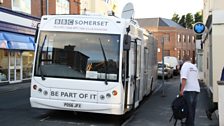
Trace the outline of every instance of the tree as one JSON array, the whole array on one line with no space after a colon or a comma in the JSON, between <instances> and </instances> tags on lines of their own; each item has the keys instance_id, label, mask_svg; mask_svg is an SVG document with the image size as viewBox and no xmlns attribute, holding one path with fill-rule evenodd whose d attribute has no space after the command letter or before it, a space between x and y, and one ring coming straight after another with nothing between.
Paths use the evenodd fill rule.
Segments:
<instances>
[{"instance_id":1,"label":"tree","mask_svg":"<svg viewBox=\"0 0 224 126\"><path fill-rule=\"evenodd\" d=\"M174 13L172 19L171 20L177 23L178 23L180 18L178 14Z\"/></svg>"},{"instance_id":2,"label":"tree","mask_svg":"<svg viewBox=\"0 0 224 126\"><path fill-rule=\"evenodd\" d=\"M178 14L174 13L172 18L172 22L173 21L177 23L186 28L190 28L191 29L193 28L193 24L197 22L202 22L203 20L203 16L201 12L198 12L194 14L194 16L190 13L185 14L187 15L183 15L182 14L181 19Z\"/></svg>"},{"instance_id":3,"label":"tree","mask_svg":"<svg viewBox=\"0 0 224 126\"><path fill-rule=\"evenodd\" d=\"M191 13L188 13L186 16L186 28L188 28L192 29L193 27L194 21L193 17Z\"/></svg>"},{"instance_id":4,"label":"tree","mask_svg":"<svg viewBox=\"0 0 224 126\"><path fill-rule=\"evenodd\" d=\"M194 23L199 22L203 22L203 17L201 13L202 12L196 12L198 13L194 14Z\"/></svg>"},{"instance_id":5,"label":"tree","mask_svg":"<svg viewBox=\"0 0 224 126\"><path fill-rule=\"evenodd\" d=\"M179 24L184 27L186 27L186 20L185 15L182 15L182 16L178 23Z\"/></svg>"}]
</instances>

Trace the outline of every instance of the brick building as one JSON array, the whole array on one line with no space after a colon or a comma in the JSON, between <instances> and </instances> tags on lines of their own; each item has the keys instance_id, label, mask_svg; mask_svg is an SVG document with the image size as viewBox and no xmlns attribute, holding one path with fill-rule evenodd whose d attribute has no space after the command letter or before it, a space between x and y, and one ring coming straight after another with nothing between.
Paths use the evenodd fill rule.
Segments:
<instances>
[{"instance_id":1,"label":"brick building","mask_svg":"<svg viewBox=\"0 0 224 126\"><path fill-rule=\"evenodd\" d=\"M0 0L0 84L16 83L31 79L32 65L33 62L35 45L34 38L36 27L39 22L42 15L49 14L80 14L80 0Z\"/></svg>"},{"instance_id":2,"label":"brick building","mask_svg":"<svg viewBox=\"0 0 224 126\"><path fill-rule=\"evenodd\" d=\"M43 15L50 14L80 14L80 0L2 0L1 4L0 2L0 7L4 7L12 10L21 12L26 13L33 16L40 17Z\"/></svg>"},{"instance_id":3,"label":"brick building","mask_svg":"<svg viewBox=\"0 0 224 126\"><path fill-rule=\"evenodd\" d=\"M182 59L183 55L187 54L190 55L193 62L194 64L195 62L195 38L194 31L191 29L186 29L173 21L169 19L159 18L144 18L140 19L137 19L138 22L141 27L143 27L148 30L154 35L158 42L158 48L157 57L158 61L161 61L162 59L162 44L161 44L164 37L164 56L172 56L176 57L180 60Z\"/></svg>"}]
</instances>

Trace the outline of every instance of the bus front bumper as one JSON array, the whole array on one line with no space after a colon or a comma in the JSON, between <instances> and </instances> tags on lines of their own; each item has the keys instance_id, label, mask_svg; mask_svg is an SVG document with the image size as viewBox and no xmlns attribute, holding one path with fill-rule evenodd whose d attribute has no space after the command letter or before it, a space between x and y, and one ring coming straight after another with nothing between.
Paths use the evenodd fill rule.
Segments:
<instances>
[{"instance_id":1,"label":"bus front bumper","mask_svg":"<svg viewBox=\"0 0 224 126\"><path fill-rule=\"evenodd\" d=\"M124 114L124 108L122 104L108 104L94 103L84 102L70 101L62 100L44 99L31 97L30 100L31 106L34 108L50 109L57 110L63 110L74 111L87 112L98 113L107 114L120 115Z\"/></svg>"}]
</instances>

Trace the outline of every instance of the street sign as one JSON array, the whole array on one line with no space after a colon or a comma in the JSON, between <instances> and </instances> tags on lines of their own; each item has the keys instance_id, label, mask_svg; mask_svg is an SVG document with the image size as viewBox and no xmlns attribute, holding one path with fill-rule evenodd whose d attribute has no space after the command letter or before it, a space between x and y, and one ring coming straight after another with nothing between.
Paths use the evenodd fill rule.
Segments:
<instances>
[{"instance_id":1,"label":"street sign","mask_svg":"<svg viewBox=\"0 0 224 126\"><path fill-rule=\"evenodd\" d=\"M206 27L205 26L203 23L199 22L195 23L195 24L193 28L194 32L199 35L203 33L204 32Z\"/></svg>"}]
</instances>

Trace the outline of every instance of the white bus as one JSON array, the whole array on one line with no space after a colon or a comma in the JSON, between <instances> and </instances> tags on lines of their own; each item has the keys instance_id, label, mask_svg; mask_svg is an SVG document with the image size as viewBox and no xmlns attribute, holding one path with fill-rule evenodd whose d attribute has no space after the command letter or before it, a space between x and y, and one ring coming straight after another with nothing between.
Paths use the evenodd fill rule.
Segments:
<instances>
[{"instance_id":1,"label":"white bus","mask_svg":"<svg viewBox=\"0 0 224 126\"><path fill-rule=\"evenodd\" d=\"M155 89L157 82L156 83L157 73L157 61L156 56L157 46L155 39L146 31L140 28L136 23L130 19L124 19L111 16L72 15L48 15L42 17L38 32L36 46L34 64L31 85L31 94L30 101L33 108L38 108L86 112L101 113L105 114L122 115L131 110L135 109L143 98L145 96Z\"/></svg>"}]
</instances>

